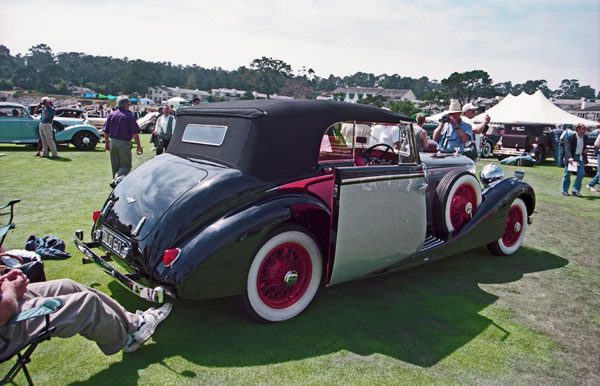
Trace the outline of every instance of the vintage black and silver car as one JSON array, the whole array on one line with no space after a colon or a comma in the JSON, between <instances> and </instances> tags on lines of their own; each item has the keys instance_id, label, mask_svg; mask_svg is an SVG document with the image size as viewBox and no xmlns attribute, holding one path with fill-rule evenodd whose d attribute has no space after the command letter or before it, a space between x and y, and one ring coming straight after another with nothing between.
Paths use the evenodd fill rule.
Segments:
<instances>
[{"instance_id":1,"label":"vintage black and silver car","mask_svg":"<svg viewBox=\"0 0 600 386\"><path fill-rule=\"evenodd\" d=\"M165 295L182 299L199 299L241 295L252 317L264 321L282 321L296 316L308 306L319 288L411 267L486 245L496 255L510 255L519 250L536 203L533 187L516 177L505 178L499 166L491 165L481 172L483 188L475 175L475 164L463 155L417 152L411 118L371 106L327 101L262 100L206 104L177 110L177 124L167 153L143 163L120 182L94 217L90 243L83 242L83 231L76 231L75 243L86 256L84 262L95 262L127 288L147 300L162 302ZM396 137L396 149L383 143L367 148L367 139L353 135L350 141L339 133L342 123L382 125Z\"/></svg>"}]
</instances>

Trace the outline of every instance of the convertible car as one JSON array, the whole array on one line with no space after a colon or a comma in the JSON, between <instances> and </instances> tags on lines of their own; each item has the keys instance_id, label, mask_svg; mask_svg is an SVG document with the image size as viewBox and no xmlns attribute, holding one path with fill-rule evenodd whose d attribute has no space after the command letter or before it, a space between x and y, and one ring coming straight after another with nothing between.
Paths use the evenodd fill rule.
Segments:
<instances>
[{"instance_id":1,"label":"convertible car","mask_svg":"<svg viewBox=\"0 0 600 386\"><path fill-rule=\"evenodd\" d=\"M36 144L39 138L38 129L40 120L36 117L31 116L21 104L2 102L0 105L0 143L31 144ZM54 120L53 125L55 132L55 141L59 144L73 144L78 150L90 150L94 149L100 138L97 130L90 125L84 124L63 125L60 121Z\"/></svg>"},{"instance_id":2,"label":"convertible car","mask_svg":"<svg viewBox=\"0 0 600 386\"><path fill-rule=\"evenodd\" d=\"M417 153L411 118L371 106L327 101L264 100L215 103L177 110L177 124L167 153L143 163L118 184L100 210L95 211L90 243L85 241L81 230L75 232L75 244L84 255L84 263L96 263L127 288L144 299L162 303L165 294L173 298L196 299L241 295L250 314L259 321L282 321L296 316L308 306L318 289L369 276L378 275L426 263L485 245L496 255L511 255L519 249L535 206L535 195L531 186L518 178L505 178L497 165L482 170L483 190L475 174L475 163L459 154ZM396 131L397 149L380 143L366 148L367 139L351 135L350 141L340 134L343 123L384 125Z\"/></svg>"}]
</instances>

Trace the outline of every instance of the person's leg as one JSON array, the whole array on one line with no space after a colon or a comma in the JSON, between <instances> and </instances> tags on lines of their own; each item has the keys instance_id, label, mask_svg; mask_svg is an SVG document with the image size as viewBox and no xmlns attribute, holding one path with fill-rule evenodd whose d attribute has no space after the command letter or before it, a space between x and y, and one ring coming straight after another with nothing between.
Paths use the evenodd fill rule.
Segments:
<instances>
[{"instance_id":1,"label":"person's leg","mask_svg":"<svg viewBox=\"0 0 600 386\"><path fill-rule=\"evenodd\" d=\"M559 146L557 143L553 143L554 162L556 166L560 166L559 150Z\"/></svg>"},{"instance_id":2,"label":"person's leg","mask_svg":"<svg viewBox=\"0 0 600 386\"><path fill-rule=\"evenodd\" d=\"M597 172L596 174L588 184L587 186L590 188L594 187L594 186L600 182L600 167L597 167Z\"/></svg>"},{"instance_id":3,"label":"person's leg","mask_svg":"<svg viewBox=\"0 0 600 386\"><path fill-rule=\"evenodd\" d=\"M583 160L581 157L576 156L574 161L579 163L577 170L577 175L574 182L573 187L573 192L579 192L581 191L582 183L585 173L585 168Z\"/></svg>"},{"instance_id":4,"label":"person's leg","mask_svg":"<svg viewBox=\"0 0 600 386\"><path fill-rule=\"evenodd\" d=\"M570 185L570 177L571 173L568 169L568 161L567 161L564 168L564 171L562 183L562 192L568 192Z\"/></svg>"},{"instance_id":5,"label":"person's leg","mask_svg":"<svg viewBox=\"0 0 600 386\"><path fill-rule=\"evenodd\" d=\"M118 140L111 138L110 139L110 157L112 173L112 177L115 178L119 167L118 147L117 142Z\"/></svg>"},{"instance_id":6,"label":"person's leg","mask_svg":"<svg viewBox=\"0 0 600 386\"><path fill-rule=\"evenodd\" d=\"M52 157L56 158L58 156L57 153L57 146L55 141L55 137L53 128L51 124L49 124L49 138L48 145L49 143L50 152L52 153Z\"/></svg>"},{"instance_id":7,"label":"person's leg","mask_svg":"<svg viewBox=\"0 0 600 386\"><path fill-rule=\"evenodd\" d=\"M46 294L50 297L60 298L64 303L61 309L51 315L51 326L56 328L55 336L67 338L79 334L97 343L102 352L108 355L116 353L128 343L130 334L137 330L143 319L138 315L129 313L119 306L112 300L106 302L107 296L68 280L53 281L29 284L27 294L18 302L21 311L33 308L42 304L48 298L38 294ZM33 318L26 321L6 326L0 327L0 334L9 341L8 347L3 350L3 356L13 355L23 343L40 333L45 327L45 318Z\"/></svg>"},{"instance_id":8,"label":"person's leg","mask_svg":"<svg viewBox=\"0 0 600 386\"><path fill-rule=\"evenodd\" d=\"M42 142L43 153L43 157L47 157L49 154L49 141L52 141L51 133L49 133L48 129L48 125L51 129L51 124L41 123L39 127L40 127L40 135Z\"/></svg>"},{"instance_id":9,"label":"person's leg","mask_svg":"<svg viewBox=\"0 0 600 386\"><path fill-rule=\"evenodd\" d=\"M121 176L126 176L131 171L132 167L132 155L131 150L132 148L131 141L121 141L119 149L119 158L120 162L119 167L117 174Z\"/></svg>"}]
</instances>

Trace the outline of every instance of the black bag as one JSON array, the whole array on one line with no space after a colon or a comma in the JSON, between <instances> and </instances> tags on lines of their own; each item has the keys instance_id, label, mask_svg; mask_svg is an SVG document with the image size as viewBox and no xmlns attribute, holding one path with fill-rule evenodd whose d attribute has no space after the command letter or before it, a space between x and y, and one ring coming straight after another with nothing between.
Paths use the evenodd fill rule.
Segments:
<instances>
[{"instance_id":1,"label":"black bag","mask_svg":"<svg viewBox=\"0 0 600 386\"><path fill-rule=\"evenodd\" d=\"M476 161L478 155L476 145L474 141L468 141L464 144L464 148L463 155L464 155L474 161Z\"/></svg>"},{"instance_id":2,"label":"black bag","mask_svg":"<svg viewBox=\"0 0 600 386\"><path fill-rule=\"evenodd\" d=\"M19 264L8 266L0 262L0 274L3 275L9 272L10 270L17 269L21 271L26 275L30 282L42 282L46 281L46 279L43 262L34 258L26 257L22 257L8 253L2 253L0 256L18 260Z\"/></svg>"}]
</instances>

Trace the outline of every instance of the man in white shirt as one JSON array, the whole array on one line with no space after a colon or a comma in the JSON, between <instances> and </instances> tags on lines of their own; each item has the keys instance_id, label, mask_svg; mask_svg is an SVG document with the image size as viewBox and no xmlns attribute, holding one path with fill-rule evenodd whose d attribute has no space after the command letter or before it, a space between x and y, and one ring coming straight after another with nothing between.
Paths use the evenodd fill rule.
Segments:
<instances>
[{"instance_id":1,"label":"man in white shirt","mask_svg":"<svg viewBox=\"0 0 600 386\"><path fill-rule=\"evenodd\" d=\"M166 151L170 142L175 127L176 119L171 113L171 109L169 105L165 104L163 107L162 114L157 120L154 127L153 136L157 137L156 155L159 155Z\"/></svg>"},{"instance_id":2,"label":"man in white shirt","mask_svg":"<svg viewBox=\"0 0 600 386\"><path fill-rule=\"evenodd\" d=\"M380 124L378 125L374 125L371 130L370 137L369 146L373 146L380 143L384 143L387 144L395 149L398 149L399 139L399 129L398 125L394 124Z\"/></svg>"},{"instance_id":3,"label":"man in white shirt","mask_svg":"<svg viewBox=\"0 0 600 386\"><path fill-rule=\"evenodd\" d=\"M486 115L483 123L479 124L474 123L472 119L476 116L477 109L478 108L471 103L466 103L462 108L463 117L462 120L471 125L478 156L477 155L477 159L481 157L481 137L487 128L490 121L489 115Z\"/></svg>"}]
</instances>

